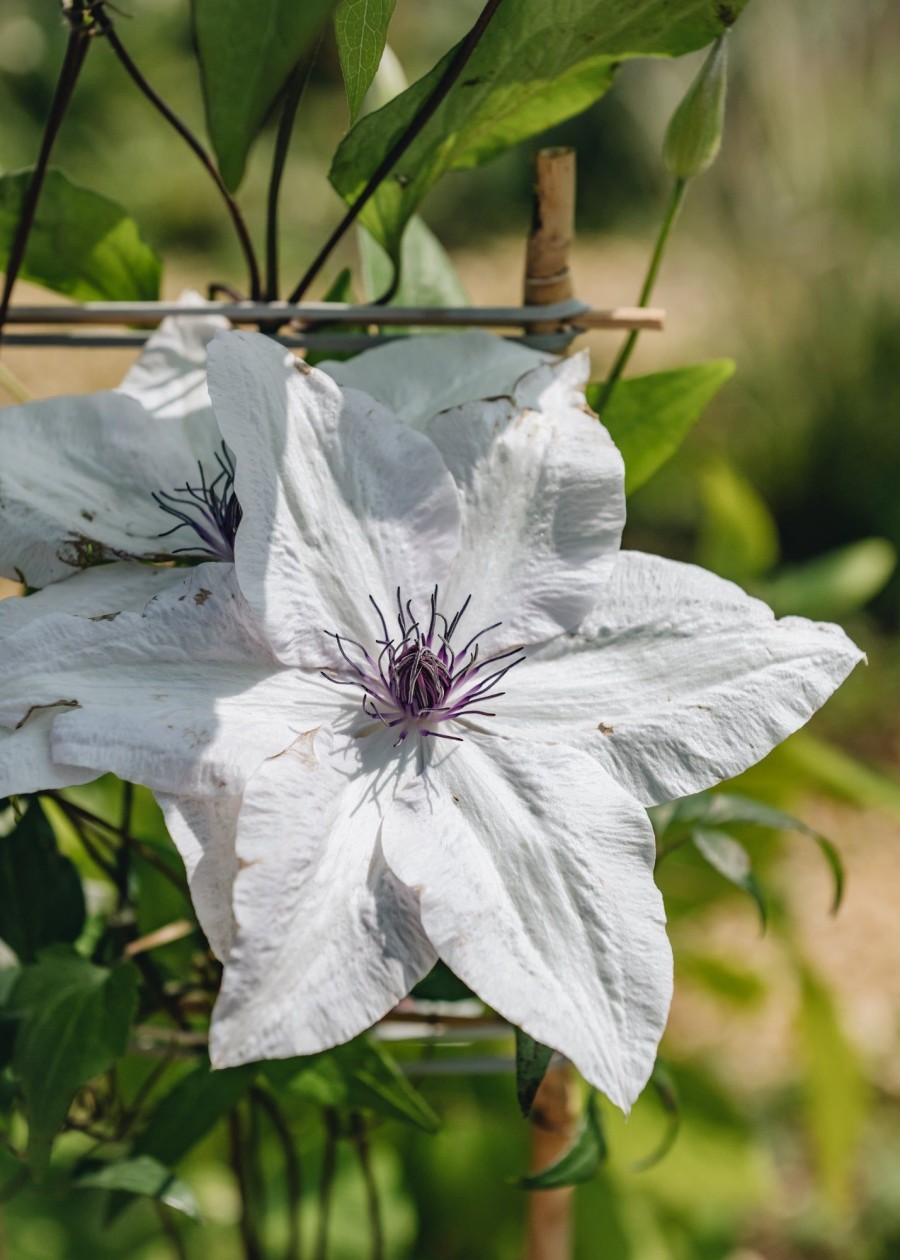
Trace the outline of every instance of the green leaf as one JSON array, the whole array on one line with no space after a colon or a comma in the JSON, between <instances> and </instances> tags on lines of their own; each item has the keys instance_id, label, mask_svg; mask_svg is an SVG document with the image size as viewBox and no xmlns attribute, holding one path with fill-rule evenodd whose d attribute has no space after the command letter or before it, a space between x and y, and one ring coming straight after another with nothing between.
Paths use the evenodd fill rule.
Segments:
<instances>
[{"instance_id":1,"label":"green leaf","mask_svg":"<svg viewBox=\"0 0 900 1260\"><path fill-rule=\"evenodd\" d=\"M334 24L340 61L347 93L351 122L355 121L364 98L375 76L386 44L388 28L397 0L340 0L334 16Z\"/></svg>"},{"instance_id":2,"label":"green leaf","mask_svg":"<svg viewBox=\"0 0 900 1260\"><path fill-rule=\"evenodd\" d=\"M519 1106L523 1116L527 1117L530 1113L538 1090L545 1075L553 1054L553 1049L536 1041L521 1029L515 1028L516 1048L516 1089Z\"/></svg>"},{"instance_id":3,"label":"green leaf","mask_svg":"<svg viewBox=\"0 0 900 1260\"><path fill-rule=\"evenodd\" d=\"M199 1206L190 1187L156 1159L146 1155L111 1163L77 1177L73 1183L76 1188L126 1192L155 1199L197 1220L200 1216Z\"/></svg>"},{"instance_id":4,"label":"green leaf","mask_svg":"<svg viewBox=\"0 0 900 1260\"><path fill-rule=\"evenodd\" d=\"M15 1037L19 1024L19 1017L5 1009L21 973L21 968L14 965L0 969L0 1072L11 1063L14 1051Z\"/></svg>"},{"instance_id":5,"label":"green leaf","mask_svg":"<svg viewBox=\"0 0 900 1260\"><path fill-rule=\"evenodd\" d=\"M843 862L835 845L824 836L787 812L752 798L729 792L704 792L681 799L669 815L663 834L676 840L696 824L715 827L725 824L738 824L756 826L773 830L796 831L810 838L817 844L831 871L834 884L833 914L839 907L843 896L844 880Z\"/></svg>"},{"instance_id":6,"label":"green leaf","mask_svg":"<svg viewBox=\"0 0 900 1260\"><path fill-rule=\"evenodd\" d=\"M359 1038L320 1055L261 1065L265 1074L276 1087L288 1085L292 1092L301 1094L320 1105L349 1110L367 1109L385 1117L407 1123L429 1132L436 1132L441 1123L426 1101L412 1086L386 1051L366 1037Z\"/></svg>"},{"instance_id":7,"label":"green leaf","mask_svg":"<svg viewBox=\"0 0 900 1260\"><path fill-rule=\"evenodd\" d=\"M764 895L753 873L749 856L742 844L724 832L708 828L695 828L690 835L695 847L708 864L733 885L750 895L757 905L764 928L767 920L767 907Z\"/></svg>"},{"instance_id":8,"label":"green leaf","mask_svg":"<svg viewBox=\"0 0 900 1260\"><path fill-rule=\"evenodd\" d=\"M469 305L470 298L447 252L425 222L417 215L409 220L403 235L399 258L400 284L389 305L440 307ZM388 254L365 227L359 227L357 236L360 256L363 287L368 299L375 301L388 291L393 281L395 268Z\"/></svg>"},{"instance_id":9,"label":"green leaf","mask_svg":"<svg viewBox=\"0 0 900 1260\"><path fill-rule=\"evenodd\" d=\"M46 1167L53 1138L64 1119L73 1096L80 1087L110 1067L114 1060L125 1052L129 1029L137 1004L137 972L130 963L109 969L96 966L61 945L47 948L35 964L23 969L9 1005L24 1015L15 1043L13 1069L22 1084L29 1124L29 1155L38 1172Z\"/></svg>"},{"instance_id":10,"label":"green leaf","mask_svg":"<svg viewBox=\"0 0 900 1260\"><path fill-rule=\"evenodd\" d=\"M749 481L723 460L707 465L700 477L703 514L698 545L698 563L725 578L744 583L761 576L777 563L779 552L777 528L768 507Z\"/></svg>"},{"instance_id":11,"label":"green leaf","mask_svg":"<svg viewBox=\"0 0 900 1260\"><path fill-rule=\"evenodd\" d=\"M854 1174L859 1153L859 1142L869 1105L869 1093L859 1056L844 1032L832 997L818 978L805 966L801 972L801 1001L798 1017L799 1033L805 1065L803 1076L807 1124L811 1134L824 1199L836 1213L850 1211L853 1195Z\"/></svg>"},{"instance_id":12,"label":"green leaf","mask_svg":"<svg viewBox=\"0 0 900 1260\"><path fill-rule=\"evenodd\" d=\"M900 818L900 782L895 774L873 768L849 754L804 731L794 735L770 755L785 772L809 783L837 798L864 806L887 810L894 818Z\"/></svg>"},{"instance_id":13,"label":"green leaf","mask_svg":"<svg viewBox=\"0 0 900 1260\"><path fill-rule=\"evenodd\" d=\"M20 275L24 279L80 301L104 300L121 301L156 300L159 296L162 265L158 256L145 242L135 221L114 201L70 181L60 170L50 169L46 175ZM27 170L0 176L0 271L3 267L15 235L31 172Z\"/></svg>"},{"instance_id":14,"label":"green leaf","mask_svg":"<svg viewBox=\"0 0 900 1260\"><path fill-rule=\"evenodd\" d=\"M431 972L413 988L413 995L418 998L434 1001L458 1001L474 997L471 989L452 972L446 964L438 960Z\"/></svg>"},{"instance_id":15,"label":"green leaf","mask_svg":"<svg viewBox=\"0 0 900 1260\"><path fill-rule=\"evenodd\" d=\"M362 221L395 258L404 226L430 188L445 171L476 166L514 144L584 110L606 92L619 63L632 57L678 55L703 47L721 33L725 25L711 2L692 0L570 0L563 6L549 5L546 0L521 0L500 5L457 82L365 209ZM344 200L353 201L398 137L404 133L458 51L454 48L424 77L383 108L356 123L338 149L329 177ZM742 10L745 0L728 5L730 21Z\"/></svg>"},{"instance_id":16,"label":"green leaf","mask_svg":"<svg viewBox=\"0 0 900 1260\"><path fill-rule=\"evenodd\" d=\"M816 619L839 619L852 615L866 606L887 584L897 566L897 552L890 542L881 538L869 538L846 546L804 563L782 568L774 577L756 587L756 591L773 609L776 615L798 615Z\"/></svg>"},{"instance_id":17,"label":"green leaf","mask_svg":"<svg viewBox=\"0 0 900 1260\"><path fill-rule=\"evenodd\" d=\"M518 1183L524 1190L547 1190L584 1183L592 1179L607 1156L607 1147L595 1094L593 1090L589 1096L579 1130L571 1147L554 1163L544 1169L521 1178Z\"/></svg>"},{"instance_id":18,"label":"green leaf","mask_svg":"<svg viewBox=\"0 0 900 1260\"><path fill-rule=\"evenodd\" d=\"M84 926L85 907L81 881L73 863L58 852L54 834L39 805L33 801L20 823L9 835L0 838L0 937L24 963L32 962L40 948L56 942L74 942Z\"/></svg>"},{"instance_id":19,"label":"green leaf","mask_svg":"<svg viewBox=\"0 0 900 1260\"><path fill-rule=\"evenodd\" d=\"M735 372L733 360L724 359L620 381L616 386L602 414L602 420L622 454L626 468L625 489L629 495L646 482L678 449L710 401ZM589 404L596 407L603 387L599 382L588 387L587 396Z\"/></svg>"},{"instance_id":20,"label":"green leaf","mask_svg":"<svg viewBox=\"0 0 900 1260\"><path fill-rule=\"evenodd\" d=\"M135 1153L153 1158L163 1165L174 1166L238 1103L252 1083L257 1073L255 1065L212 1071L208 1063L203 1063L181 1079L158 1103L134 1146Z\"/></svg>"},{"instance_id":21,"label":"green leaf","mask_svg":"<svg viewBox=\"0 0 900 1260\"><path fill-rule=\"evenodd\" d=\"M208 130L225 184L233 192L242 180L248 153L268 114L295 67L312 45L333 11L338 0L212 0L191 0L191 12L200 67Z\"/></svg>"},{"instance_id":22,"label":"green leaf","mask_svg":"<svg viewBox=\"0 0 900 1260\"><path fill-rule=\"evenodd\" d=\"M632 1165L632 1171L646 1171L660 1163L672 1148L678 1136L681 1120L681 1109L679 1095L676 1083L666 1067L657 1061L652 1072L650 1083L659 1100L667 1120L665 1132L659 1144L649 1155Z\"/></svg>"}]
</instances>

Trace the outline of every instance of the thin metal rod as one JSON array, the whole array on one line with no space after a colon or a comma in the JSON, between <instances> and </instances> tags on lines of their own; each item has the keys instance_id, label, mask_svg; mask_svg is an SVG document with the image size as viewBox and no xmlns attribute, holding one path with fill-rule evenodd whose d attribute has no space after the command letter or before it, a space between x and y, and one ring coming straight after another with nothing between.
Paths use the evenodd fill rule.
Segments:
<instances>
[{"instance_id":1,"label":"thin metal rod","mask_svg":"<svg viewBox=\"0 0 900 1260\"><path fill-rule=\"evenodd\" d=\"M45 324L157 325L164 317L207 317L212 314L222 316L234 324L289 323L377 324L383 326L502 327L524 327L539 317L583 328L661 330L665 323L665 312L657 308L629 307L594 309L575 298L546 306L532 305L509 307L389 307L331 302L290 303L272 302L213 303L198 305L158 302L105 303L101 302L54 306L20 305L9 308L9 324Z\"/></svg>"},{"instance_id":2,"label":"thin metal rod","mask_svg":"<svg viewBox=\"0 0 900 1260\"><path fill-rule=\"evenodd\" d=\"M150 333L122 332L118 333L59 333L53 334L7 333L3 342L11 348L97 349L132 350L146 345L150 338ZM335 352L359 352L409 338L401 335L385 336L377 334L326 333L276 335L273 339L288 348ZM581 330L574 328L550 334L531 334L504 338L536 350L559 354L566 351Z\"/></svg>"},{"instance_id":3,"label":"thin metal rod","mask_svg":"<svg viewBox=\"0 0 900 1260\"><path fill-rule=\"evenodd\" d=\"M297 301L306 292L337 244L355 221L371 197L437 110L461 75L502 0L488 0L474 25L459 46L440 79L408 125L388 151L304 275L291 295L290 300Z\"/></svg>"}]
</instances>

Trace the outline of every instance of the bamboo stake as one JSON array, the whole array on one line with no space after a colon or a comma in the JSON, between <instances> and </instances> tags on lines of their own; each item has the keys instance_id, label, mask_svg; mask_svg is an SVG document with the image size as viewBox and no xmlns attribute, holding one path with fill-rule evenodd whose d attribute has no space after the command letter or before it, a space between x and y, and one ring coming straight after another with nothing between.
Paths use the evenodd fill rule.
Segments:
<instances>
[{"instance_id":1,"label":"bamboo stake","mask_svg":"<svg viewBox=\"0 0 900 1260\"><path fill-rule=\"evenodd\" d=\"M575 150L570 148L550 148L539 151L535 158L536 172L532 226L527 245L525 270L524 301L525 305L550 305L573 297L573 283L569 263L569 253L574 237L575 193ZM558 322L540 321L529 326L532 332L549 332L559 327Z\"/></svg>"},{"instance_id":2,"label":"bamboo stake","mask_svg":"<svg viewBox=\"0 0 900 1260\"><path fill-rule=\"evenodd\" d=\"M575 1111L575 1092L570 1064L553 1061L538 1091L531 1115L531 1171L538 1171L557 1161L573 1142L577 1126ZM571 1217L574 1188L570 1186L551 1190L539 1190L529 1192L526 1260L570 1260L572 1249Z\"/></svg>"}]
</instances>

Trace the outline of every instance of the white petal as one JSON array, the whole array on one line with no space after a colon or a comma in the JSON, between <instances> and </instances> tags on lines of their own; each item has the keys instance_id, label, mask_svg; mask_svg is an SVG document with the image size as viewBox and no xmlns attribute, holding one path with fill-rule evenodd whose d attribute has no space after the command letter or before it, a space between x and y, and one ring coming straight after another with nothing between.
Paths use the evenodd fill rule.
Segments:
<instances>
[{"instance_id":1,"label":"white petal","mask_svg":"<svg viewBox=\"0 0 900 1260\"><path fill-rule=\"evenodd\" d=\"M328 732L311 732L279 757L266 762L248 784L238 822L237 853L240 869L233 894L237 930L211 1026L210 1054L215 1067L314 1053L351 1039L389 1011L433 965L436 955L421 931L416 899L385 866L378 838L383 801L393 793L393 780L383 764L388 737L378 734L363 742L363 750L331 750Z\"/></svg>"},{"instance_id":2,"label":"white petal","mask_svg":"<svg viewBox=\"0 0 900 1260\"><path fill-rule=\"evenodd\" d=\"M792 617L776 620L768 607L733 584L697 567L635 552L622 552L599 605L574 634L562 636L533 652L511 675L491 729L546 741L561 740L590 752L618 782L645 804L655 804L707 788L748 768L809 719L864 656L838 626Z\"/></svg>"},{"instance_id":3,"label":"white petal","mask_svg":"<svg viewBox=\"0 0 900 1260\"><path fill-rule=\"evenodd\" d=\"M325 374L309 368L267 337L237 331L219 336L210 348L210 388L221 429L237 460L236 489L245 512L235 547L240 586L282 660L318 667L333 657L328 631L371 640L375 621L369 594L385 609L393 607L398 585L408 598L426 594L444 575L458 544L459 514L455 489L433 444L392 417L375 402L352 390L343 394Z\"/></svg>"},{"instance_id":4,"label":"white petal","mask_svg":"<svg viewBox=\"0 0 900 1260\"><path fill-rule=\"evenodd\" d=\"M399 793L382 826L382 843L389 866L419 896L423 927L442 959L486 1002L514 1024L571 1059L585 1078L626 1111L648 1081L671 998L672 964L662 900L652 880L656 846L645 811L580 752L475 735L439 758Z\"/></svg>"},{"instance_id":5,"label":"white petal","mask_svg":"<svg viewBox=\"0 0 900 1260\"><path fill-rule=\"evenodd\" d=\"M0 472L0 574L25 581L29 586L45 586L104 558L165 556L174 544L160 537L173 523L152 498L153 491L169 491L197 477L196 457L182 425L156 423L137 401L123 394L107 392L37 401L0 410L0 443L4 456ZM220 440L210 414L210 457Z\"/></svg>"},{"instance_id":6,"label":"white petal","mask_svg":"<svg viewBox=\"0 0 900 1260\"><path fill-rule=\"evenodd\" d=\"M50 757L50 734L53 717L52 712L35 713L20 730L0 728L0 797L66 787L91 781L97 777L96 770L57 764Z\"/></svg>"},{"instance_id":7,"label":"white petal","mask_svg":"<svg viewBox=\"0 0 900 1260\"><path fill-rule=\"evenodd\" d=\"M175 797L159 793L157 800L164 813L167 829L184 862L195 912L215 956L224 962L235 936L232 904L233 888L238 869L235 845L237 822L241 801L240 796L222 796L211 799Z\"/></svg>"},{"instance_id":8,"label":"white petal","mask_svg":"<svg viewBox=\"0 0 900 1260\"><path fill-rule=\"evenodd\" d=\"M206 379L207 348L216 333L229 328L229 321L215 313L198 317L167 317L150 337L139 358L123 379L119 391L137 399L156 420L183 420L198 413L207 413L207 423L214 432L215 427ZM180 303L191 306L204 306L204 299L197 292L185 291L179 298Z\"/></svg>"},{"instance_id":9,"label":"white petal","mask_svg":"<svg viewBox=\"0 0 900 1260\"><path fill-rule=\"evenodd\" d=\"M318 366L340 385L362 391L374 398L411 427L424 431L429 420L439 412L471 401L509 395L523 376L539 365L551 360L551 356L483 331L407 338L372 349L343 362L323 362Z\"/></svg>"},{"instance_id":10,"label":"white petal","mask_svg":"<svg viewBox=\"0 0 900 1260\"><path fill-rule=\"evenodd\" d=\"M523 382L520 394L530 405L511 400L475 403L441 414L427 428L458 485L463 505L462 541L446 595L446 610L455 611L470 593L473 597L465 622L472 632L500 620L504 624L490 641L491 648L538 642L575 626L596 603L617 554L625 517L624 468L620 454L587 405L578 384L583 375L583 361L540 367Z\"/></svg>"},{"instance_id":11,"label":"white petal","mask_svg":"<svg viewBox=\"0 0 900 1260\"><path fill-rule=\"evenodd\" d=\"M239 794L245 779L265 758L283 750L301 732L311 728L349 701L327 681L282 668L260 635L236 585L233 566L213 563L193 568L182 581L151 602L143 616L127 613L104 621L50 614L4 640L0 654L0 725L11 727L28 720L43 706L59 706L51 739L54 760L92 767L173 795Z\"/></svg>"},{"instance_id":12,"label":"white petal","mask_svg":"<svg viewBox=\"0 0 900 1260\"><path fill-rule=\"evenodd\" d=\"M141 609L161 590L181 579L171 571L135 564L117 564L97 568L75 576L70 581L54 585L26 598L12 597L0 601L0 659L3 652L3 640L18 631L26 630L47 614L62 612L84 616L108 617L124 609ZM56 764L51 760L50 739L54 710L38 710L18 729L0 729L0 796L62 787L89 781L97 776L96 770ZM27 673L23 681L28 685Z\"/></svg>"}]
</instances>

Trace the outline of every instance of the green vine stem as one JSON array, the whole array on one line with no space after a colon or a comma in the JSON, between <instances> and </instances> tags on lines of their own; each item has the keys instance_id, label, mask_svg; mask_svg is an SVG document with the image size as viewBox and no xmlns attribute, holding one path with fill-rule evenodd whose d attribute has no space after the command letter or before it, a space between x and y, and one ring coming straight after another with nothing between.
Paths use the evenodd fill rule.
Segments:
<instances>
[{"instance_id":1,"label":"green vine stem","mask_svg":"<svg viewBox=\"0 0 900 1260\"><path fill-rule=\"evenodd\" d=\"M327 1260L331 1198L336 1167L339 1122L337 1112L332 1108L325 1108L324 1113L326 1136L319 1183L319 1216L315 1252L315 1260Z\"/></svg>"},{"instance_id":2,"label":"green vine stem","mask_svg":"<svg viewBox=\"0 0 900 1260\"><path fill-rule=\"evenodd\" d=\"M489 0L431 93L424 101L404 132L398 137L309 267L287 300L292 305L301 300L338 243L355 221L371 197L420 133L458 80L503 0Z\"/></svg>"},{"instance_id":3,"label":"green vine stem","mask_svg":"<svg viewBox=\"0 0 900 1260\"><path fill-rule=\"evenodd\" d=\"M681 179L676 179L657 238L654 249L637 305L643 307L647 305L654 289L664 252L672 229L678 217L683 201L688 181ZM598 415L602 414L630 358L639 335L639 330L633 330L628 335L616 358L605 383L596 407Z\"/></svg>"},{"instance_id":4,"label":"green vine stem","mask_svg":"<svg viewBox=\"0 0 900 1260\"><path fill-rule=\"evenodd\" d=\"M141 92L190 147L207 171L224 201L237 235L247 266L250 297L257 302L261 297L261 283L258 263L250 234L238 204L225 185L214 162L199 141L185 124L152 88L128 53L118 36L113 23L103 8L98 6L95 12L97 24L123 68Z\"/></svg>"},{"instance_id":5,"label":"green vine stem","mask_svg":"<svg viewBox=\"0 0 900 1260\"><path fill-rule=\"evenodd\" d=\"M0 340L2 337L14 286L24 259L33 224L42 187L52 151L90 45L91 27L81 21L81 11L72 14L66 51L42 137L38 158L26 191L21 212L7 262L4 286L0 303Z\"/></svg>"},{"instance_id":6,"label":"green vine stem","mask_svg":"<svg viewBox=\"0 0 900 1260\"><path fill-rule=\"evenodd\" d=\"M366 1124L364 1118L358 1112L351 1115L351 1133L352 1141L357 1153L365 1185L371 1235L371 1260L385 1260L385 1242L379 1197L372 1164Z\"/></svg>"},{"instance_id":7,"label":"green vine stem","mask_svg":"<svg viewBox=\"0 0 900 1260\"><path fill-rule=\"evenodd\" d=\"M299 1155L287 1121L275 1098L269 1091L259 1086L253 1086L250 1092L252 1100L265 1112L281 1148L284 1161L286 1194L288 1206L288 1236L285 1248L285 1260L301 1260L302 1248L300 1213L302 1194L302 1170Z\"/></svg>"}]
</instances>

